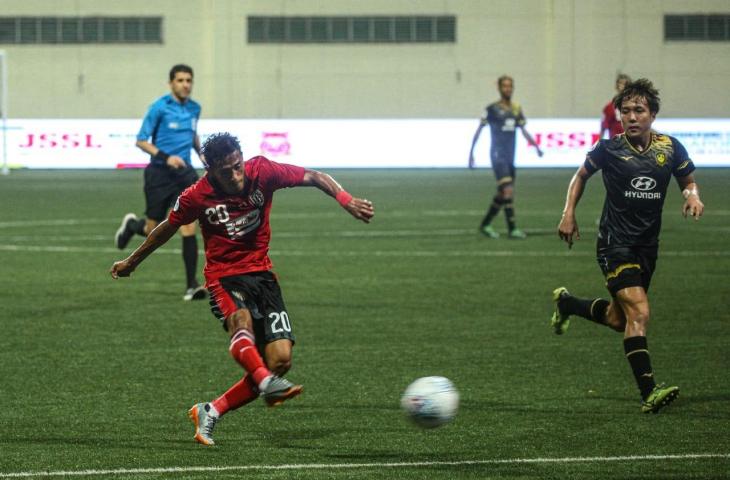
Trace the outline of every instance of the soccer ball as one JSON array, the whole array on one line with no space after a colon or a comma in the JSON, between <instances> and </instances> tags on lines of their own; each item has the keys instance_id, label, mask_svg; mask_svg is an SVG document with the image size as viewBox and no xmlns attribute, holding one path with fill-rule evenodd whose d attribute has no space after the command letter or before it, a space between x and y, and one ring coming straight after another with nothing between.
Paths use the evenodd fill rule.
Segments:
<instances>
[{"instance_id":1,"label":"soccer ball","mask_svg":"<svg viewBox=\"0 0 730 480\"><path fill-rule=\"evenodd\" d=\"M401 406L408 417L419 426L425 428L433 428L441 426L453 420L458 410L459 394L452 382L447 378L439 376L430 376L417 379L407 387L401 398Z\"/></svg>"}]
</instances>

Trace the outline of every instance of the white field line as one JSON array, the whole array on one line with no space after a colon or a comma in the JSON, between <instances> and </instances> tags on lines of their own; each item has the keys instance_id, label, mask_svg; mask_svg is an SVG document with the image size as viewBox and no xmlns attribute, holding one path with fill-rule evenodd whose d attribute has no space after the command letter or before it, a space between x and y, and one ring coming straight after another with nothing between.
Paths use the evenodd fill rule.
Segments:
<instances>
[{"instance_id":1,"label":"white field line","mask_svg":"<svg viewBox=\"0 0 730 480\"><path fill-rule=\"evenodd\" d=\"M414 250L345 250L341 251L325 250L270 250L270 255L274 257L283 256L366 257L401 257L406 258L435 257L447 257L451 258L468 257L472 258L481 257L543 258L552 257L595 257L593 250L582 252L568 250L562 247L558 250L552 251L487 250L459 251ZM129 251L121 251L112 247L39 246L14 244L0 244L0 252L70 253L86 254L93 253L114 253L121 258L127 255ZM730 250L724 251L660 251L660 257L730 257ZM181 255L181 249L175 248L160 248L155 254L168 254ZM200 250L199 254L204 256L204 251Z\"/></svg>"},{"instance_id":2,"label":"white field line","mask_svg":"<svg viewBox=\"0 0 730 480\"><path fill-rule=\"evenodd\" d=\"M418 230L414 229L406 230L380 230L367 228L360 230L346 230L307 232L299 231L285 231L277 230L274 234L274 238L372 238L383 237L387 238L398 237L423 237L421 238L448 236L467 236L481 237L476 228L464 229L438 229ZM101 241L112 242L113 236L109 234L105 235L1 235L0 239L9 242L39 242L46 243L56 241L62 242L74 241L78 242L87 241ZM536 234L555 233L556 229L527 229L527 232ZM557 240L557 233L554 234Z\"/></svg>"},{"instance_id":3,"label":"white field line","mask_svg":"<svg viewBox=\"0 0 730 480\"><path fill-rule=\"evenodd\" d=\"M14 472L0 473L0 478L25 478L67 476L90 476L113 475L119 476L130 475L170 473L242 471L297 471L365 469L401 469L426 467L499 465L542 464L597 463L618 462L657 461L671 461L717 459L725 460L730 459L730 454L718 453L698 453L694 454L683 454L589 457L533 458L498 459L477 460L417 462L346 463L342 464L294 464L272 465L204 466L114 469L22 472Z\"/></svg>"},{"instance_id":4,"label":"white field line","mask_svg":"<svg viewBox=\"0 0 730 480\"><path fill-rule=\"evenodd\" d=\"M410 237L415 236L427 238L439 236L457 236L468 235L476 237L480 235L476 228L468 229L395 230L378 230L369 229L357 230L322 231L313 232L293 231L278 231L274 233L274 238L366 238L389 237ZM9 242L50 242L57 241L61 242L76 241L101 241L112 242L114 235L108 234L105 235L1 235L0 239ZM555 229L528 229L527 232L538 233L552 233ZM140 237L135 237L140 241Z\"/></svg>"},{"instance_id":5,"label":"white field line","mask_svg":"<svg viewBox=\"0 0 730 480\"><path fill-rule=\"evenodd\" d=\"M278 231L273 234L276 239L323 238L392 238L415 237L424 238L466 236L482 238L475 228L447 229L439 229L417 230L413 229L399 230L380 230L368 228L366 229L356 230L320 231L314 232L292 231ZM0 240L8 243L25 242L43 243L56 242L104 242L109 243L113 240L110 234L100 235L80 235L0 235ZM544 229L526 229L527 234L553 236L557 239L557 232L554 228ZM730 233L730 226L726 227L703 227L703 232L722 233Z\"/></svg>"},{"instance_id":6,"label":"white field line","mask_svg":"<svg viewBox=\"0 0 730 480\"><path fill-rule=\"evenodd\" d=\"M67 226L97 224L118 225L124 215L120 214L117 218L56 219L32 220L0 221L0 229L9 228L17 228L37 226ZM486 209L466 209L464 210L425 210L421 211L399 210L377 210L377 217L392 218L415 218L419 216L434 217L482 217ZM278 212L274 210L271 215L272 219L295 219L334 218L347 214L335 209L327 212L303 212L299 213L291 212ZM545 211L531 210L518 212L520 216L528 216L549 217L559 219L560 209L544 210ZM719 210L707 209L704 216L730 216L730 210L717 209ZM588 212L584 212L582 216L587 218L601 214L597 211L592 215Z\"/></svg>"}]
</instances>

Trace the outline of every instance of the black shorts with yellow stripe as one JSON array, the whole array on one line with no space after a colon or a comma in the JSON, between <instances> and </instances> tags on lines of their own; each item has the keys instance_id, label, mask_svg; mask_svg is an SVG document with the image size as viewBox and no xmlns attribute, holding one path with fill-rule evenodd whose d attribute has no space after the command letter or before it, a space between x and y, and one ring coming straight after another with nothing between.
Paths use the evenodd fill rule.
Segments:
<instances>
[{"instance_id":1,"label":"black shorts with yellow stripe","mask_svg":"<svg viewBox=\"0 0 730 480\"><path fill-rule=\"evenodd\" d=\"M495 161L493 158L492 163L492 167L497 183L497 187L501 188L505 186L514 184L516 175L515 167L513 162L503 161Z\"/></svg>"},{"instance_id":2,"label":"black shorts with yellow stripe","mask_svg":"<svg viewBox=\"0 0 730 480\"><path fill-rule=\"evenodd\" d=\"M606 280L606 285L611 295L615 296L617 292L625 288L637 286L643 287L646 292L648 292L651 280L656 265L658 246L635 246L627 247L598 248L597 260Z\"/></svg>"}]
</instances>

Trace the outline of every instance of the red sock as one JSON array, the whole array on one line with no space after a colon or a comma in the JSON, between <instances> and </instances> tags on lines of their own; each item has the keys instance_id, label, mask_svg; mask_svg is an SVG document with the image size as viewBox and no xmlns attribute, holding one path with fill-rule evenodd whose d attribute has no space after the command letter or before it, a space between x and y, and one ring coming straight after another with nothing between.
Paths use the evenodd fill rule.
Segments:
<instances>
[{"instance_id":1,"label":"red sock","mask_svg":"<svg viewBox=\"0 0 730 480\"><path fill-rule=\"evenodd\" d=\"M247 374L227 391L211 403L212 405L221 416L229 411L234 410L250 402L258 397L258 391L252 380L251 375Z\"/></svg>"},{"instance_id":2,"label":"red sock","mask_svg":"<svg viewBox=\"0 0 730 480\"><path fill-rule=\"evenodd\" d=\"M251 376L256 385L259 385L263 379L272 374L265 366L262 359L257 350L252 332L243 329L236 332L231 339L230 350L232 356Z\"/></svg>"}]
</instances>

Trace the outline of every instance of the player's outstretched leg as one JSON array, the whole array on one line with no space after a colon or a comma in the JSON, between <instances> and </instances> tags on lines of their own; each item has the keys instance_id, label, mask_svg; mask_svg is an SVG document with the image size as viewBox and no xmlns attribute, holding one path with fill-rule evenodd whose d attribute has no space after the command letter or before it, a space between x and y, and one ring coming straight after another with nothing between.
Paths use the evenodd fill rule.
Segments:
<instances>
[{"instance_id":1,"label":"player's outstretched leg","mask_svg":"<svg viewBox=\"0 0 730 480\"><path fill-rule=\"evenodd\" d=\"M600 325L609 326L608 321L607 314L610 303L609 301L601 298L585 299L576 297L570 294L565 287L559 287L553 291L553 300L555 304L554 312L551 318L551 326L558 335L565 333L570 323L569 316L576 315L589 320ZM618 328L614 326L610 326L615 330Z\"/></svg>"},{"instance_id":2,"label":"player's outstretched leg","mask_svg":"<svg viewBox=\"0 0 730 480\"><path fill-rule=\"evenodd\" d=\"M642 402L641 409L642 413L658 413L660 409L674 401L679 396L679 387L675 386L667 386L661 384L654 387L654 388L646 399Z\"/></svg>"},{"instance_id":3,"label":"player's outstretched leg","mask_svg":"<svg viewBox=\"0 0 730 480\"><path fill-rule=\"evenodd\" d=\"M121 250L125 248L135 233L133 229L133 225L137 220L137 216L133 213L127 213L123 218L120 226L116 232L115 237L115 244L117 248Z\"/></svg>"},{"instance_id":4,"label":"player's outstretched leg","mask_svg":"<svg viewBox=\"0 0 730 480\"><path fill-rule=\"evenodd\" d=\"M569 313L564 310L564 300L571 295L565 287L559 287L553 291L553 299L555 306L553 315L552 315L550 324L556 334L561 335L566 332L570 324Z\"/></svg>"},{"instance_id":5,"label":"player's outstretched leg","mask_svg":"<svg viewBox=\"0 0 730 480\"><path fill-rule=\"evenodd\" d=\"M272 375L263 381L260 387L261 396L267 404L268 406L272 407L280 405L285 401L294 397L302 393L303 389L302 385L296 385L280 376Z\"/></svg>"},{"instance_id":6,"label":"player's outstretched leg","mask_svg":"<svg viewBox=\"0 0 730 480\"><path fill-rule=\"evenodd\" d=\"M198 403L191 408L188 412L188 416L195 425L196 430L195 431L194 439L198 442L204 445L211 446L215 444L212 435L215 426L220 417L213 407L208 403Z\"/></svg>"}]
</instances>

